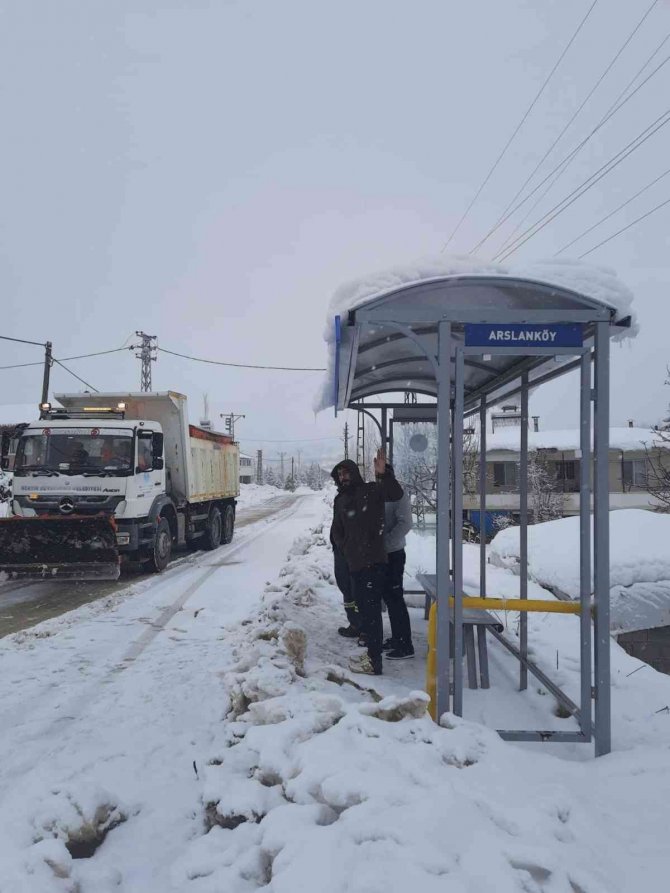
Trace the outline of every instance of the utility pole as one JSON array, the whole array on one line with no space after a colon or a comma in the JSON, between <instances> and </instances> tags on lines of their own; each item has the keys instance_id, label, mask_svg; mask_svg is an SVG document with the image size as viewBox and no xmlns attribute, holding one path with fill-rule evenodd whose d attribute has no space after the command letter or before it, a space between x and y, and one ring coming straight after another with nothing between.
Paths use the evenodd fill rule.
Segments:
<instances>
[{"instance_id":1,"label":"utility pole","mask_svg":"<svg viewBox=\"0 0 670 893\"><path fill-rule=\"evenodd\" d=\"M257 452L256 479L256 483L260 485L263 483L263 452L260 448Z\"/></svg>"},{"instance_id":2,"label":"utility pole","mask_svg":"<svg viewBox=\"0 0 670 893\"><path fill-rule=\"evenodd\" d=\"M294 457L291 457L291 479L294 484L295 482L294 459Z\"/></svg>"},{"instance_id":3,"label":"utility pole","mask_svg":"<svg viewBox=\"0 0 670 893\"><path fill-rule=\"evenodd\" d=\"M42 396L41 403L48 403L48 397L50 381L50 371L53 364L52 353L52 342L47 341L45 345L44 369L43 378Z\"/></svg>"},{"instance_id":4,"label":"utility pole","mask_svg":"<svg viewBox=\"0 0 670 893\"><path fill-rule=\"evenodd\" d=\"M348 423L345 422L343 439L344 443L344 458L347 459L349 458L349 442Z\"/></svg>"},{"instance_id":5,"label":"utility pole","mask_svg":"<svg viewBox=\"0 0 670 893\"><path fill-rule=\"evenodd\" d=\"M156 345L151 342L156 342L157 336L153 335L149 335L141 331L136 331L136 335L142 339L140 344L136 346L140 351L135 357L141 360L141 378L140 391L149 393L152 389L152 382L151 363L156 361L156 353L157 349Z\"/></svg>"},{"instance_id":6,"label":"utility pole","mask_svg":"<svg viewBox=\"0 0 670 893\"><path fill-rule=\"evenodd\" d=\"M282 483L286 482L285 481L284 468L284 458L286 454L285 452L280 452L280 471Z\"/></svg>"},{"instance_id":7,"label":"utility pole","mask_svg":"<svg viewBox=\"0 0 670 893\"><path fill-rule=\"evenodd\" d=\"M220 417L224 419L225 431L235 440L235 422L246 417L244 414L225 413L221 413Z\"/></svg>"}]
</instances>

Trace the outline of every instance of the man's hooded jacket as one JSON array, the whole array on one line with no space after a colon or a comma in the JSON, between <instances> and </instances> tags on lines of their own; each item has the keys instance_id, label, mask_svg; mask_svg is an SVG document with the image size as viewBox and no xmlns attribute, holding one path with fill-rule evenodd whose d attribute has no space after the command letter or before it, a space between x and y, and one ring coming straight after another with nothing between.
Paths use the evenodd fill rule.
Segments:
<instances>
[{"instance_id":1,"label":"man's hooded jacket","mask_svg":"<svg viewBox=\"0 0 670 893\"><path fill-rule=\"evenodd\" d=\"M331 543L344 554L350 571L355 572L375 564L386 563L387 559L384 547L385 503L399 501L404 494L390 467L372 483L364 483L357 465L351 460L344 460L333 468L331 475L338 487L338 494L334 501L334 512L331 530ZM338 474L340 468L348 468L351 478L351 485L344 487L340 484Z\"/></svg>"}]
</instances>

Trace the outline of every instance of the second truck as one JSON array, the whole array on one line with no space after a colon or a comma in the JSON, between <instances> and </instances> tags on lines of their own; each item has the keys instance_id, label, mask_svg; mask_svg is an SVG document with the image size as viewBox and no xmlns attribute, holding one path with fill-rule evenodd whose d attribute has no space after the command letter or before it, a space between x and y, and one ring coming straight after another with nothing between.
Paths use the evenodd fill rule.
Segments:
<instances>
[{"instance_id":1,"label":"second truck","mask_svg":"<svg viewBox=\"0 0 670 893\"><path fill-rule=\"evenodd\" d=\"M175 547L185 544L212 550L233 539L239 483L239 448L230 436L188 423L187 398L177 392L156 393L56 394L60 407L41 404L40 419L21 427L14 464L12 516L0 520L0 571L12 576L52 579L117 579L122 562L141 562L157 573L165 569Z\"/></svg>"}]
</instances>

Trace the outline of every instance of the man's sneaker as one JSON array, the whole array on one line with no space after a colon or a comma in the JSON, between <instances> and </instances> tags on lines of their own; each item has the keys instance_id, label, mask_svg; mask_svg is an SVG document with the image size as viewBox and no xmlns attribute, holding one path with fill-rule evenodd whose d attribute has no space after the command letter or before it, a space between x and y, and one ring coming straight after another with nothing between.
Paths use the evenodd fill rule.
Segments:
<instances>
[{"instance_id":1,"label":"man's sneaker","mask_svg":"<svg viewBox=\"0 0 670 893\"><path fill-rule=\"evenodd\" d=\"M346 627L338 627L338 634L346 638L357 638L359 635L359 631L350 625Z\"/></svg>"},{"instance_id":2,"label":"man's sneaker","mask_svg":"<svg viewBox=\"0 0 670 893\"><path fill-rule=\"evenodd\" d=\"M390 660L402 660L414 658L415 654L413 647L405 648L400 648L396 647L385 654L385 657Z\"/></svg>"},{"instance_id":3,"label":"man's sneaker","mask_svg":"<svg viewBox=\"0 0 670 893\"><path fill-rule=\"evenodd\" d=\"M383 642L382 651L385 652L393 650L397 647L395 642L391 637Z\"/></svg>"},{"instance_id":4,"label":"man's sneaker","mask_svg":"<svg viewBox=\"0 0 670 893\"><path fill-rule=\"evenodd\" d=\"M382 670L381 666L375 666L367 654L363 654L360 658L354 658L349 661L349 668L351 672L360 674L371 675L382 675Z\"/></svg>"}]
</instances>

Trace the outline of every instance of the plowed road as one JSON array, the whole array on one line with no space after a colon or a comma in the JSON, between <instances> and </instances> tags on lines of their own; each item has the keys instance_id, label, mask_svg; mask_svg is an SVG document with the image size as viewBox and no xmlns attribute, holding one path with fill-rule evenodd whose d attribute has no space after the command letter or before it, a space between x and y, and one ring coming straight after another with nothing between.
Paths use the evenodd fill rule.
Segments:
<instances>
[{"instance_id":1,"label":"plowed road","mask_svg":"<svg viewBox=\"0 0 670 893\"><path fill-rule=\"evenodd\" d=\"M32 581L0 583L0 638L27 628L101 598L113 594L134 584L152 578L151 574L138 572L125 575L115 582L42 582ZM268 501L246 508L237 509L236 531L271 518L294 503L297 498L291 494L279 496ZM161 578L174 574L185 565L195 564L202 553L180 553ZM214 554L220 554L224 563L227 547L222 547Z\"/></svg>"}]
</instances>

